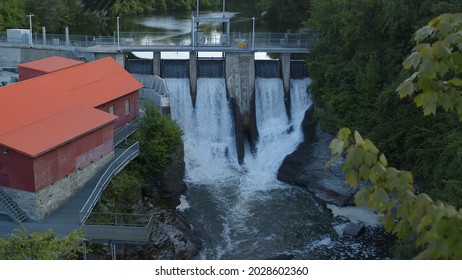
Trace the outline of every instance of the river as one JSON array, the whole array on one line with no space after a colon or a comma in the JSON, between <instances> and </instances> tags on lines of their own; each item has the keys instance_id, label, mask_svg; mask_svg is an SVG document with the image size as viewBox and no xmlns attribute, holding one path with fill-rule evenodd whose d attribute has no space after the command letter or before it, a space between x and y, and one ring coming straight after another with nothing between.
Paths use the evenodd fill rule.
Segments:
<instances>
[{"instance_id":1,"label":"river","mask_svg":"<svg viewBox=\"0 0 462 280\"><path fill-rule=\"evenodd\" d=\"M312 104L307 88L310 82L310 78L291 80L292 115L289 120L284 106L282 80L257 78L256 83L256 103L257 125L260 136L256 151L252 153L247 146L243 165L238 165L231 113L227 98L224 79L210 78L199 78L198 85L196 107L192 106L188 79L166 79L170 91L172 117L182 127L184 134L187 191L182 199L180 209L188 219L194 231L204 243L198 259L264 259L287 253L297 259L374 259L389 258L389 243L386 236L376 225L378 218L363 209L334 207L321 202L305 189L278 181L276 177L278 169L286 155L294 151L299 143L304 139L300 126L306 109ZM172 36L188 33L190 29L190 15L180 15L133 17L124 19L121 26L137 26L137 30L161 31ZM353 212L368 225L364 234L358 238L341 236L348 212ZM318 136L328 141L331 135L323 134ZM175 53L169 56L183 56ZM241 15L235 12L237 18Z\"/></svg>"}]
</instances>

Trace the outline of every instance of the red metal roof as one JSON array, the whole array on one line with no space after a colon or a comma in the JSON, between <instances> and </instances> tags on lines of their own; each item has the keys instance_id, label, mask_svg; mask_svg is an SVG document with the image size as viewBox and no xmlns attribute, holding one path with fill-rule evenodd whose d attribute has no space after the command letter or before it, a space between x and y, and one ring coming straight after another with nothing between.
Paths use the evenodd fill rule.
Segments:
<instances>
[{"instance_id":1,"label":"red metal roof","mask_svg":"<svg viewBox=\"0 0 462 280\"><path fill-rule=\"evenodd\" d=\"M117 117L99 110L83 105L77 105L76 107L30 124L0 137L0 143L4 146L32 157L37 157L57 147L65 144L84 135L96 130L111 123L117 119Z\"/></svg>"},{"instance_id":2,"label":"red metal roof","mask_svg":"<svg viewBox=\"0 0 462 280\"><path fill-rule=\"evenodd\" d=\"M49 73L53 72L78 65L83 64L83 62L76 60L61 57L57 56L52 56L54 57L50 57L35 61L21 64L18 65L19 69L24 68L30 69L44 73Z\"/></svg>"},{"instance_id":3,"label":"red metal roof","mask_svg":"<svg viewBox=\"0 0 462 280\"><path fill-rule=\"evenodd\" d=\"M50 74L54 76L54 80L59 81L65 87L67 92L82 104L86 104L93 107L97 107L116 99L143 88L143 85L124 69L113 59L109 57L103 59L74 67Z\"/></svg>"},{"instance_id":4,"label":"red metal roof","mask_svg":"<svg viewBox=\"0 0 462 280\"><path fill-rule=\"evenodd\" d=\"M39 155L100 127L115 121L117 117L93 108L97 106L126 95L143 87L140 83L111 58L107 58L95 62L78 65L15 84L0 88L0 144L30 156L35 157Z\"/></svg>"}]
</instances>

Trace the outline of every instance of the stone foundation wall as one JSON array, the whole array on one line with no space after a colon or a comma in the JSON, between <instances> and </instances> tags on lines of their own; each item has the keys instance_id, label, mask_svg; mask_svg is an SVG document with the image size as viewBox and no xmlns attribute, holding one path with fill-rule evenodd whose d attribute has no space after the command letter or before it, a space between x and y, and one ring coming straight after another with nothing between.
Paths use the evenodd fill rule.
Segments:
<instances>
[{"instance_id":1,"label":"stone foundation wall","mask_svg":"<svg viewBox=\"0 0 462 280\"><path fill-rule=\"evenodd\" d=\"M80 170L73 173L45 188L36 193L17 190L11 188L1 187L18 205L28 216L31 220L41 220L47 215L51 213L59 207L70 197L74 194L114 157L114 152L111 153ZM0 213L6 213L2 207L0 207Z\"/></svg>"}]
</instances>

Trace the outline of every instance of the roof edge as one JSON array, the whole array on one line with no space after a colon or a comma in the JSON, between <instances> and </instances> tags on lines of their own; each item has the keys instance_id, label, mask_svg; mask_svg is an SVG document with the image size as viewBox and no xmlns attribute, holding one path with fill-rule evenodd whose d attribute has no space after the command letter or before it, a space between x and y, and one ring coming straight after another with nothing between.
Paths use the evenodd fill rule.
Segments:
<instances>
[{"instance_id":1,"label":"roof edge","mask_svg":"<svg viewBox=\"0 0 462 280\"><path fill-rule=\"evenodd\" d=\"M59 148L78 139L90 134L106 126L114 124L118 117L114 115L113 119L90 130L86 131L86 132L69 139L55 146L34 155L28 153L17 149L13 147L0 142L0 145L4 147L26 156L30 158L35 159L41 156Z\"/></svg>"}]
</instances>

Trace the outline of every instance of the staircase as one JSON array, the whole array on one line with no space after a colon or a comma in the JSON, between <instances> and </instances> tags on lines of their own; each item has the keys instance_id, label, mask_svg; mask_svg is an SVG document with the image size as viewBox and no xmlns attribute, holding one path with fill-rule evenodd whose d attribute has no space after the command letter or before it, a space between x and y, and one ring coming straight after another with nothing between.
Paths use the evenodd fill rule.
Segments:
<instances>
[{"instance_id":1,"label":"staircase","mask_svg":"<svg viewBox=\"0 0 462 280\"><path fill-rule=\"evenodd\" d=\"M14 202L1 188L0 190L0 206L4 206L3 207L6 211L10 217L12 219L17 223L19 224L23 222L28 218L26 214L20 209L16 202Z\"/></svg>"},{"instance_id":2,"label":"staircase","mask_svg":"<svg viewBox=\"0 0 462 280\"><path fill-rule=\"evenodd\" d=\"M72 51L74 55L78 60L86 62L91 62L96 60L95 54L94 53L90 53L80 49L74 48L72 48Z\"/></svg>"}]
</instances>

